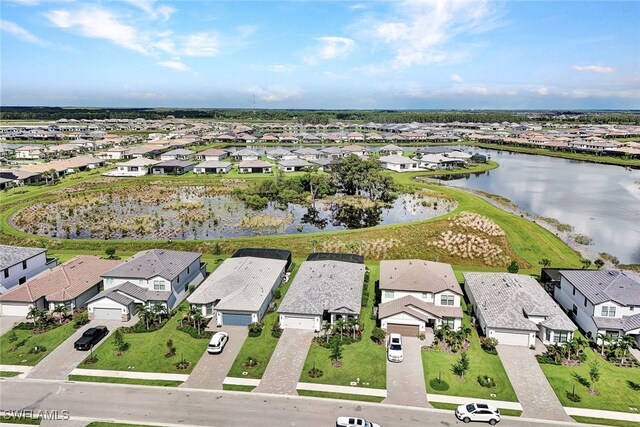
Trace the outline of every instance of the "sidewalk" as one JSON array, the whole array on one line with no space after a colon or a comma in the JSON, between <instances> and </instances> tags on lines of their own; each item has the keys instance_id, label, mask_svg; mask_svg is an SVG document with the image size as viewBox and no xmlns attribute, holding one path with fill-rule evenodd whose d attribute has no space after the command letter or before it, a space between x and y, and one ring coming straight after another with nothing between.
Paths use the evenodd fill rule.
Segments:
<instances>
[{"instance_id":1,"label":"sidewalk","mask_svg":"<svg viewBox=\"0 0 640 427\"><path fill-rule=\"evenodd\" d=\"M244 378L234 377L226 377L223 382L222 384L225 385L231 385L252 386L256 386L256 387L260 384L261 380L259 379Z\"/></svg>"},{"instance_id":2,"label":"sidewalk","mask_svg":"<svg viewBox=\"0 0 640 427\"><path fill-rule=\"evenodd\" d=\"M431 394L427 394L427 399L429 402L448 403L460 405L472 402L477 403L485 403L490 404L498 408L502 409L517 410L522 411L523 409L519 402L502 401L482 399L483 398L453 396L449 395Z\"/></svg>"},{"instance_id":3,"label":"sidewalk","mask_svg":"<svg viewBox=\"0 0 640 427\"><path fill-rule=\"evenodd\" d=\"M105 370L83 369L77 368L70 372L70 375L78 375L98 377L126 378L135 379L160 380L182 381L186 381L190 375L186 374L179 374L161 373L143 372L123 371Z\"/></svg>"},{"instance_id":4,"label":"sidewalk","mask_svg":"<svg viewBox=\"0 0 640 427\"><path fill-rule=\"evenodd\" d=\"M33 367L32 366L16 365L0 365L0 371L16 372L25 373L29 372Z\"/></svg>"},{"instance_id":5,"label":"sidewalk","mask_svg":"<svg viewBox=\"0 0 640 427\"><path fill-rule=\"evenodd\" d=\"M578 416L598 418L604 419L619 420L629 421L633 422L640 423L640 414L636 413L617 412L613 411L591 409L570 407L564 407L564 408L568 415L573 416L573 415Z\"/></svg>"}]
</instances>

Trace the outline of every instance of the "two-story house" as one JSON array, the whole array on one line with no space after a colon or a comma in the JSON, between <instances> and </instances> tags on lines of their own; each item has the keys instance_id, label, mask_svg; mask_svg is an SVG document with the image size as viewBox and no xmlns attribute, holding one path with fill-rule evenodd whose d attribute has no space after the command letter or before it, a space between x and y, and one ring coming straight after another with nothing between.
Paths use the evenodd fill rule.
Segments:
<instances>
[{"instance_id":1,"label":"two-story house","mask_svg":"<svg viewBox=\"0 0 640 427\"><path fill-rule=\"evenodd\" d=\"M616 270L603 271L585 270L560 270L561 279L554 289L554 298L570 313L575 321L585 333L587 337L596 339L599 333L606 334L612 338L616 338L623 335L633 335L640 347L640 277L632 272Z\"/></svg>"},{"instance_id":2,"label":"two-story house","mask_svg":"<svg viewBox=\"0 0 640 427\"><path fill-rule=\"evenodd\" d=\"M57 259L47 257L47 250L43 248L21 247L16 246L0 245L0 295L15 286L24 283L31 278L44 271L55 267L57 263Z\"/></svg>"},{"instance_id":3,"label":"two-story house","mask_svg":"<svg viewBox=\"0 0 640 427\"><path fill-rule=\"evenodd\" d=\"M104 291L92 298L88 304L89 317L93 319L120 320L126 321L134 314L137 305L153 306L159 304L170 310L178 306L187 296L190 285L198 286L204 279L206 263L201 262L201 253L188 252L160 249L139 252L117 267L103 274L104 282Z\"/></svg>"},{"instance_id":4,"label":"two-story house","mask_svg":"<svg viewBox=\"0 0 640 427\"><path fill-rule=\"evenodd\" d=\"M378 316L382 328L389 333L399 333L409 336L417 336L428 328L434 328L442 325L447 325L454 330L458 330L462 324L463 313L460 304L462 296L462 291L450 264L413 259L409 260L384 260L380 262L380 279L379 286L381 294L381 301L378 308Z\"/></svg>"}]
</instances>

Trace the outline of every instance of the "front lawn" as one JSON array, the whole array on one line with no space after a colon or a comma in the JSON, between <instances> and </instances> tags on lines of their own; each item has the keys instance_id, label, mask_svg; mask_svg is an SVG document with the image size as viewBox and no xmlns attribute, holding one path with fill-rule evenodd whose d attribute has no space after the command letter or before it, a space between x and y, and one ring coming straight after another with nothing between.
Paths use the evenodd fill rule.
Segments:
<instances>
[{"instance_id":1,"label":"front lawn","mask_svg":"<svg viewBox=\"0 0 640 427\"><path fill-rule=\"evenodd\" d=\"M585 348L586 362L580 366L572 367L558 365L542 364L540 366L563 406L598 409L614 411L633 412L630 407L640 409L640 368L625 368L617 367L601 358L599 354L589 348ZM589 380L590 363L597 361L600 371L600 378L594 387L598 391L598 395L591 395L585 386L579 384L574 374ZM572 393L574 384L576 393L581 398L580 402L573 402L567 398L567 392Z\"/></svg>"},{"instance_id":2,"label":"front lawn","mask_svg":"<svg viewBox=\"0 0 640 427\"><path fill-rule=\"evenodd\" d=\"M576 416L572 416L573 419L579 423L593 424L609 426L622 427L640 427L640 423L631 421L618 420L612 419L607 419L588 417Z\"/></svg>"},{"instance_id":3,"label":"front lawn","mask_svg":"<svg viewBox=\"0 0 640 427\"><path fill-rule=\"evenodd\" d=\"M110 377L103 377L79 375L69 375L69 381L90 382L123 384L144 385L152 386L173 387L177 387L183 383L182 381L164 380L156 380L128 378Z\"/></svg>"},{"instance_id":4,"label":"front lawn","mask_svg":"<svg viewBox=\"0 0 640 427\"><path fill-rule=\"evenodd\" d=\"M268 314L263 318L264 328L262 334L258 337L247 337L227 376L234 377L261 379L279 340L271 335L271 331L274 324L278 322L277 307L276 310ZM295 265L288 282L281 286L281 299L275 304L279 305L286 293L296 274L300 264L304 259L294 258ZM256 366L249 368L245 366L245 362L250 358L257 362ZM248 374L243 375L244 371Z\"/></svg>"},{"instance_id":5,"label":"front lawn","mask_svg":"<svg viewBox=\"0 0 640 427\"><path fill-rule=\"evenodd\" d=\"M338 368L334 367L330 358L330 349L322 347L315 343L311 344L300 379L301 382L341 385L348 386L359 378L361 386L385 389L386 385L386 356L384 346L374 343L370 337L373 329L376 325L376 321L370 318L374 300L374 293L375 282L379 277L379 263L367 262L367 266L370 270L369 293L369 300L367 306L362 308L360 319L364 327L361 341L342 346L342 366ZM318 378L311 378L308 373L314 366L314 361L316 369L323 371L323 375Z\"/></svg>"},{"instance_id":6,"label":"front lawn","mask_svg":"<svg viewBox=\"0 0 640 427\"><path fill-rule=\"evenodd\" d=\"M76 330L73 326L73 322L69 322L43 333L35 334L30 330L13 329L0 337L0 364L9 365L19 365L34 366L58 346L71 336ZM35 347L47 349L36 353L31 352ZM25 340L27 341L16 348L16 345L20 343Z\"/></svg>"},{"instance_id":7,"label":"front lawn","mask_svg":"<svg viewBox=\"0 0 640 427\"><path fill-rule=\"evenodd\" d=\"M124 340L130 344L130 348L118 357L114 344L115 334L111 334L109 338L92 353L98 359L96 363L88 364L82 363L78 367L84 369L96 369L147 372L173 373L186 374L190 373L205 351L209 340L205 338L196 339L187 334L176 329L182 314L178 313L172 318L159 330L146 333L130 333L124 334ZM172 357L165 357L167 350L166 341L171 338L176 349L176 355ZM174 365L183 358L191 363L187 369L178 369Z\"/></svg>"},{"instance_id":8,"label":"front lawn","mask_svg":"<svg viewBox=\"0 0 640 427\"><path fill-rule=\"evenodd\" d=\"M465 380L461 381L451 370L452 365L460 359L460 353L448 353L426 350L422 350L422 359L426 385L428 393L479 398L506 401L518 401L517 397L498 355L490 355L481 349L477 332L473 327L470 339L470 344L466 351L470 364L469 370L465 375ZM496 388L485 388L478 383L477 378L481 375L487 375L495 380ZM430 383L439 377L449 385L447 390L435 390ZM469 317L465 314L463 322L469 326Z\"/></svg>"},{"instance_id":9,"label":"front lawn","mask_svg":"<svg viewBox=\"0 0 640 427\"><path fill-rule=\"evenodd\" d=\"M298 395L303 396L315 397L332 399L336 399L371 402L380 403L385 399L382 397L354 394L339 393L305 390L297 390Z\"/></svg>"}]
</instances>

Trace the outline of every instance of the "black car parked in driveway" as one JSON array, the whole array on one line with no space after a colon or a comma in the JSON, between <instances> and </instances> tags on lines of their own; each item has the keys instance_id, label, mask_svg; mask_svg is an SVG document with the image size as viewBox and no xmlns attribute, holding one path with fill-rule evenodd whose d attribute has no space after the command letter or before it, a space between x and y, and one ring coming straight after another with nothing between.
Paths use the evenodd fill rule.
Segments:
<instances>
[{"instance_id":1,"label":"black car parked in driveway","mask_svg":"<svg viewBox=\"0 0 640 427\"><path fill-rule=\"evenodd\" d=\"M74 348L77 350L89 350L96 344L104 337L108 334L108 330L106 326L98 326L87 329L83 334L74 344Z\"/></svg>"}]
</instances>

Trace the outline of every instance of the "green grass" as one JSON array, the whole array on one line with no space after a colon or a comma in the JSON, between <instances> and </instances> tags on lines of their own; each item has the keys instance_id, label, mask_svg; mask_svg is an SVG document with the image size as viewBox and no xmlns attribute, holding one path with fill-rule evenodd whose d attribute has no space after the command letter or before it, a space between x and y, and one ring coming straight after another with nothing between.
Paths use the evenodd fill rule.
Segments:
<instances>
[{"instance_id":1,"label":"green grass","mask_svg":"<svg viewBox=\"0 0 640 427\"><path fill-rule=\"evenodd\" d=\"M470 367L463 382L451 370L451 366L459 359L460 354L438 352L436 351L422 350L422 357L427 393L439 394L507 401L518 401L517 397L498 355L487 354L481 349L476 329L472 329L472 334L470 338L470 344L466 352L470 362ZM496 387L492 389L481 387L477 380L478 375L487 375L495 379ZM430 384L431 380L439 377L447 382L449 386L448 390L442 391L434 390ZM466 314L463 322L468 325L470 319Z\"/></svg>"},{"instance_id":2,"label":"green grass","mask_svg":"<svg viewBox=\"0 0 640 427\"><path fill-rule=\"evenodd\" d=\"M267 314L263 319L264 327L262 334L258 337L247 337L230 370L227 376L234 377L261 379L279 340L271 335L271 329L274 324L278 322L278 315L277 310ZM276 303L278 306L284 297L298 270L300 263L305 260L297 258L294 259L295 267L290 277L289 281L281 286L281 299ZM249 357L257 361L257 366L250 368L245 367L244 364ZM247 372L247 375L243 375L242 372Z\"/></svg>"},{"instance_id":3,"label":"green grass","mask_svg":"<svg viewBox=\"0 0 640 427\"><path fill-rule=\"evenodd\" d=\"M601 425L609 426L630 427L640 427L640 423L636 422L622 420L606 419L589 417L577 416L571 416L574 420L580 423L594 424Z\"/></svg>"},{"instance_id":4,"label":"green grass","mask_svg":"<svg viewBox=\"0 0 640 427\"><path fill-rule=\"evenodd\" d=\"M632 412L629 407L640 408L640 391L634 391L629 385L628 381L640 384L640 368L625 368L617 367L605 361L595 352L591 349L584 349L588 359L583 365L574 367L544 364L540 365L549 382L563 406L597 409L624 412ZM573 374L589 379L590 364L595 361L599 364L601 379L596 383L595 388L598 392L597 396L588 393L587 388L581 385L574 379ZM575 384L576 393L581 397L581 402L573 402L567 398L567 392L572 392Z\"/></svg>"},{"instance_id":5,"label":"green grass","mask_svg":"<svg viewBox=\"0 0 640 427\"><path fill-rule=\"evenodd\" d=\"M21 374L19 373L21 372L6 371L0 371L0 377L13 377Z\"/></svg>"},{"instance_id":6,"label":"green grass","mask_svg":"<svg viewBox=\"0 0 640 427\"><path fill-rule=\"evenodd\" d=\"M457 404L450 403L434 402L429 402L433 407L437 409L454 410L460 405ZM521 416L522 412L521 410L503 409L499 408L501 415L518 417Z\"/></svg>"},{"instance_id":7,"label":"green grass","mask_svg":"<svg viewBox=\"0 0 640 427\"><path fill-rule=\"evenodd\" d=\"M38 335L29 330L23 330L13 329L18 339L12 343L9 338L11 330L0 337L0 364L11 365L19 365L34 366L76 331L73 327L73 321ZM44 346L46 351L35 354L29 354L28 351L36 346ZM11 351L16 343L24 339L28 339L26 343L15 351Z\"/></svg>"},{"instance_id":8,"label":"green grass","mask_svg":"<svg viewBox=\"0 0 640 427\"><path fill-rule=\"evenodd\" d=\"M321 398L338 399L371 402L380 403L385 399L382 397L370 396L355 394L338 393L304 390L297 390L298 395L302 396L319 397Z\"/></svg>"},{"instance_id":9,"label":"green grass","mask_svg":"<svg viewBox=\"0 0 640 427\"><path fill-rule=\"evenodd\" d=\"M11 416L7 416L3 415L0 419L0 423L15 424L39 425L41 424L41 419L37 418L28 418Z\"/></svg>"},{"instance_id":10,"label":"green grass","mask_svg":"<svg viewBox=\"0 0 640 427\"><path fill-rule=\"evenodd\" d=\"M132 424L124 423L104 422L93 422L84 427L147 427L150 425L148 424Z\"/></svg>"},{"instance_id":11,"label":"green grass","mask_svg":"<svg viewBox=\"0 0 640 427\"><path fill-rule=\"evenodd\" d=\"M126 384L171 387L176 387L182 384L182 381L162 380L137 379L131 378L106 377L102 377L79 375L69 375L68 379L71 381L88 382L105 383Z\"/></svg>"},{"instance_id":12,"label":"green grass","mask_svg":"<svg viewBox=\"0 0 640 427\"><path fill-rule=\"evenodd\" d=\"M314 343L310 347L300 379L301 382L341 385L348 386L353 381L360 377L360 383L368 382L370 388L386 388L386 358L384 346L376 344L369 338L376 322L370 319L374 296L374 283L379 277L379 263L366 262L370 270L369 293L369 305L363 308L360 319L364 326L362 339L358 342L343 346L342 366L337 368L333 366L330 357L330 350ZM323 375L318 378L311 378L307 372L314 367L314 361L317 369L323 370Z\"/></svg>"},{"instance_id":13,"label":"green grass","mask_svg":"<svg viewBox=\"0 0 640 427\"><path fill-rule=\"evenodd\" d=\"M116 355L114 344L114 333L99 347L92 353L99 359L95 364L79 364L79 368L129 371L140 372L153 372L189 374L193 369L206 350L208 339L195 339L183 332L176 330L182 314L178 313L159 330L147 333L124 334L124 340L130 344L130 348L120 356ZM168 358L164 356L167 352L166 341L171 338L177 351L175 356ZM174 364L180 361L181 357L190 362L189 368L182 370L176 368Z\"/></svg>"},{"instance_id":14,"label":"green grass","mask_svg":"<svg viewBox=\"0 0 640 427\"><path fill-rule=\"evenodd\" d=\"M255 386L245 385L225 384L223 384L223 390L232 391L251 392L254 388L255 390Z\"/></svg>"}]
</instances>

